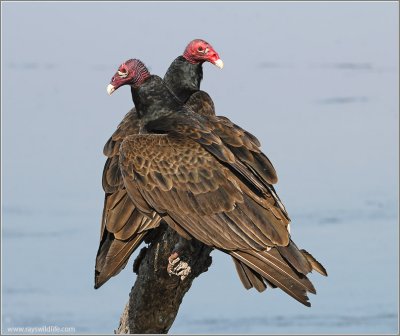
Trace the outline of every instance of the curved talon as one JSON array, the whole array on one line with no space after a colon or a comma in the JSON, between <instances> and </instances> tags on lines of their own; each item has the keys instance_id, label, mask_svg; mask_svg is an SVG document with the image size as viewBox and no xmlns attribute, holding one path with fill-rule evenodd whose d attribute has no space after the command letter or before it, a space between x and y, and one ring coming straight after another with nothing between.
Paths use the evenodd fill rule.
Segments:
<instances>
[{"instance_id":1,"label":"curved talon","mask_svg":"<svg viewBox=\"0 0 400 336\"><path fill-rule=\"evenodd\" d=\"M168 260L171 265L172 261L176 260L176 259L180 260L178 252L174 252L169 256Z\"/></svg>"},{"instance_id":2,"label":"curved talon","mask_svg":"<svg viewBox=\"0 0 400 336\"><path fill-rule=\"evenodd\" d=\"M171 261L170 259L168 260L169 264L170 265L174 265L181 260L180 259L178 256L177 258L176 258Z\"/></svg>"},{"instance_id":3,"label":"curved talon","mask_svg":"<svg viewBox=\"0 0 400 336\"><path fill-rule=\"evenodd\" d=\"M180 268L181 270L175 275L180 276L181 280L183 280L190 274L191 270L191 268L187 263L183 262Z\"/></svg>"},{"instance_id":4,"label":"curved talon","mask_svg":"<svg viewBox=\"0 0 400 336\"><path fill-rule=\"evenodd\" d=\"M181 280L183 280L190 274L191 270L191 268L187 262L181 261L179 257L177 252L175 252L171 254L172 255L168 258L168 262L167 271L170 276L173 274L180 277Z\"/></svg>"}]
</instances>

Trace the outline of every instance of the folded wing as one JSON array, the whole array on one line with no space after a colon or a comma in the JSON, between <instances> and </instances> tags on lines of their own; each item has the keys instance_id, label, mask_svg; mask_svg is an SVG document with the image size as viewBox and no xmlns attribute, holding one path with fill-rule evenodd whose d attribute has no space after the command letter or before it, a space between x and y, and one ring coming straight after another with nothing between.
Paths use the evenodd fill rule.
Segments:
<instances>
[{"instance_id":1,"label":"folded wing","mask_svg":"<svg viewBox=\"0 0 400 336\"><path fill-rule=\"evenodd\" d=\"M306 258L290 240L287 228L288 221L279 207L275 206L274 202L255 196L249 188L224 164L197 142L187 138L169 134L131 135L125 139L121 147L120 165L126 188L136 206L146 213L156 210L160 216L165 217L182 231L209 245L228 253L237 261L236 265L243 282L248 287L254 286L260 291L265 289L267 283L280 288L305 305L309 305L307 292L315 293L315 289L305 275L312 269Z\"/></svg>"},{"instance_id":2,"label":"folded wing","mask_svg":"<svg viewBox=\"0 0 400 336\"><path fill-rule=\"evenodd\" d=\"M135 207L126 191L119 166L119 150L122 142L129 134L135 134L139 132L139 128L135 109L132 109L124 118L112 136L107 142L104 148L104 153L107 157L103 173L103 188L105 192L105 198L102 218L101 223L100 242L96 258L95 273L95 288L99 288L110 278L118 274L125 266L130 256L142 242L149 230L158 226L161 219L154 211L147 217Z\"/></svg>"}]
</instances>

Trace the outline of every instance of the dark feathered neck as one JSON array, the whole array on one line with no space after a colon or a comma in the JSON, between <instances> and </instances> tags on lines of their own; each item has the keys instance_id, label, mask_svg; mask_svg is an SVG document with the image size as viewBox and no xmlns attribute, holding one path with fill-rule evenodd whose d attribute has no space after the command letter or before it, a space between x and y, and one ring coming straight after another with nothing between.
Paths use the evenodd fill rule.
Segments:
<instances>
[{"instance_id":1,"label":"dark feathered neck","mask_svg":"<svg viewBox=\"0 0 400 336\"><path fill-rule=\"evenodd\" d=\"M200 84L203 77L202 64L192 64L187 61L183 56L178 56L172 63L166 73L164 77L164 81L168 87L182 103L186 102L192 94L200 89Z\"/></svg>"},{"instance_id":2,"label":"dark feathered neck","mask_svg":"<svg viewBox=\"0 0 400 336\"><path fill-rule=\"evenodd\" d=\"M139 117L145 120L152 120L171 113L180 108L181 104L167 87L161 78L155 75L151 75L138 87L131 87L132 97L134 103Z\"/></svg>"}]
</instances>

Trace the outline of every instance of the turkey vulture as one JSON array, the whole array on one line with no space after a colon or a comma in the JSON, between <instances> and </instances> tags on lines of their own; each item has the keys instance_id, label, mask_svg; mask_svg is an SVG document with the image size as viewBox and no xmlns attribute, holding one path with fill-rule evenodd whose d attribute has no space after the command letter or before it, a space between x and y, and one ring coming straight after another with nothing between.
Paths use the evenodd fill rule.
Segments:
<instances>
[{"instance_id":1,"label":"turkey vulture","mask_svg":"<svg viewBox=\"0 0 400 336\"><path fill-rule=\"evenodd\" d=\"M100 243L96 258L95 275L95 288L99 288L111 277L117 274L125 265L131 255L144 239L149 229L157 227L160 222L160 217L156 215L150 219L138 211L126 192L119 166L119 152L122 141L129 135L138 134L139 130L137 126L138 115L134 107L126 115L104 147L104 153L107 157L103 173L103 188L105 192L105 198L103 211ZM199 90L201 81L203 77L202 64L208 61L221 69L224 65L218 54L210 44L200 39L195 39L188 44L182 55L177 57L172 63L166 73L164 81L168 87L180 101L198 113L209 115L215 115L213 102L207 93ZM121 68L118 76L124 77L125 68ZM142 227L141 231L137 231L139 227Z\"/></svg>"},{"instance_id":2,"label":"turkey vulture","mask_svg":"<svg viewBox=\"0 0 400 336\"><path fill-rule=\"evenodd\" d=\"M193 237L205 244L231 255L236 261L237 269L243 283L261 290L268 284L272 287L278 287L303 304L310 307L306 292L317 293L306 275L313 269L326 276L325 268L305 250L299 250L291 239L289 231L289 217L272 184L276 182L276 173L268 158L261 152L258 140L252 135L231 122L228 118L200 114L186 106L173 95L160 77L151 74L140 60L132 59L122 64L106 89L110 93L125 85L130 85L138 118L130 121L139 130L134 134L125 137L120 146L118 166L122 174L121 180L137 211L146 216L144 222L136 224L134 230L138 236L150 228L148 222L154 223L156 218L161 218L186 239Z\"/></svg>"}]
</instances>

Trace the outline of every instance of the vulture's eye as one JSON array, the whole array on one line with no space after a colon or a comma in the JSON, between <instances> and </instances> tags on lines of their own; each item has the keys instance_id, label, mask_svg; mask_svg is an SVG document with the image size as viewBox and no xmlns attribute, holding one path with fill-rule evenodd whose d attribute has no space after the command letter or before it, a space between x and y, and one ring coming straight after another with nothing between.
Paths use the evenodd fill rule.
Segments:
<instances>
[{"instance_id":1,"label":"vulture's eye","mask_svg":"<svg viewBox=\"0 0 400 336\"><path fill-rule=\"evenodd\" d=\"M126 69L122 68L123 69L118 70L118 73L119 77L124 78L128 76L128 71Z\"/></svg>"},{"instance_id":2,"label":"vulture's eye","mask_svg":"<svg viewBox=\"0 0 400 336\"><path fill-rule=\"evenodd\" d=\"M201 46L199 46L197 50L199 51L197 52L204 53L204 48Z\"/></svg>"}]
</instances>

